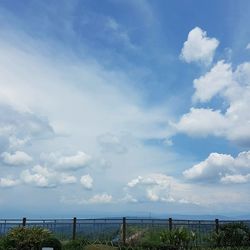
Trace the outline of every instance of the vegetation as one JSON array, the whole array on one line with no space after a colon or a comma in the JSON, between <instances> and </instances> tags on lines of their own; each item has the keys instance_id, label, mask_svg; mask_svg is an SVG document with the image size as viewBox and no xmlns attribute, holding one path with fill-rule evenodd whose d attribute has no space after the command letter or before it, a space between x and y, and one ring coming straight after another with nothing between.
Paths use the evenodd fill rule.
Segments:
<instances>
[{"instance_id":1,"label":"vegetation","mask_svg":"<svg viewBox=\"0 0 250 250\"><path fill-rule=\"evenodd\" d=\"M125 246L120 245L118 240L114 242L110 241L94 241L90 242L84 238L78 238L77 240L65 241L61 242L51 234L52 233L45 229L35 227L31 228L27 227L20 227L10 230L8 234L0 239L0 250L40 250L44 247L52 247L56 250L127 250L191 250L189 249L198 250L250 250L250 231L249 227L241 223L229 223L220 226L218 232L214 232L209 236L207 241L209 248L200 247L196 245L197 241L197 238L201 239L201 236L188 229L183 227L175 228L171 230L165 230L158 228L131 228ZM117 246L112 246L111 244L115 244Z\"/></svg>"},{"instance_id":2,"label":"vegetation","mask_svg":"<svg viewBox=\"0 0 250 250\"><path fill-rule=\"evenodd\" d=\"M218 233L213 233L210 239L211 245L213 245L219 247L223 246L224 247L232 247L249 246L250 248L250 232L249 227L248 227L242 223L229 223L219 227L219 229Z\"/></svg>"},{"instance_id":3,"label":"vegetation","mask_svg":"<svg viewBox=\"0 0 250 250\"><path fill-rule=\"evenodd\" d=\"M164 231L160 236L162 242L171 249L174 250L190 249L190 248L194 246L195 242L196 236L194 232L187 229L183 227L179 227L181 228L177 228L170 231Z\"/></svg>"},{"instance_id":4,"label":"vegetation","mask_svg":"<svg viewBox=\"0 0 250 250\"><path fill-rule=\"evenodd\" d=\"M40 248L45 247L53 247L53 250L62 250L62 244L57 238L53 237L49 238L45 240L41 243Z\"/></svg>"},{"instance_id":5,"label":"vegetation","mask_svg":"<svg viewBox=\"0 0 250 250\"><path fill-rule=\"evenodd\" d=\"M48 230L36 227L31 228L21 227L17 227L19 228L14 228L10 230L6 237L2 238L0 246L1 246L2 250L40 250L41 243L46 240L50 238L52 235Z\"/></svg>"},{"instance_id":6,"label":"vegetation","mask_svg":"<svg viewBox=\"0 0 250 250\"><path fill-rule=\"evenodd\" d=\"M80 250L84 249L84 247L89 243L83 238L79 239L78 239L66 242L63 245L63 250Z\"/></svg>"}]
</instances>

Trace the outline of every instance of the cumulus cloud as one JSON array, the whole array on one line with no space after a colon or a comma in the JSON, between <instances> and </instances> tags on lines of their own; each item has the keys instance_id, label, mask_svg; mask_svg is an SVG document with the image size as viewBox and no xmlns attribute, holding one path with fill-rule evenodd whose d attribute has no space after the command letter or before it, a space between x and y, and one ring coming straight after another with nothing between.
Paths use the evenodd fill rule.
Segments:
<instances>
[{"instance_id":1,"label":"cumulus cloud","mask_svg":"<svg viewBox=\"0 0 250 250\"><path fill-rule=\"evenodd\" d=\"M192 62L196 62L200 63L209 64L212 62L214 55L215 51L219 44L219 42L216 38L212 38L208 37L206 31L203 31L200 27L196 27L190 31L188 35L187 41L185 41L182 49L180 57L185 61L189 63Z\"/></svg>"},{"instance_id":2,"label":"cumulus cloud","mask_svg":"<svg viewBox=\"0 0 250 250\"><path fill-rule=\"evenodd\" d=\"M71 175L68 175L64 173L59 173L42 166L38 165L36 165L30 170L28 169L21 172L20 178L25 184L29 184L37 187L46 188L53 188L61 184L72 184L76 182L76 177Z\"/></svg>"},{"instance_id":3,"label":"cumulus cloud","mask_svg":"<svg viewBox=\"0 0 250 250\"><path fill-rule=\"evenodd\" d=\"M226 63L223 61L219 61L209 72L199 78L194 80L194 84L195 92L193 99L196 101L206 102L208 101L214 96L225 89L225 87L229 86L232 82L232 74L231 65Z\"/></svg>"},{"instance_id":4,"label":"cumulus cloud","mask_svg":"<svg viewBox=\"0 0 250 250\"><path fill-rule=\"evenodd\" d=\"M245 183L249 181L250 171L250 151L245 151L238 154L238 156L234 158L233 156L227 154L211 153L208 158L203 161L184 171L183 174L186 179L200 181L216 182L227 183Z\"/></svg>"},{"instance_id":5,"label":"cumulus cloud","mask_svg":"<svg viewBox=\"0 0 250 250\"><path fill-rule=\"evenodd\" d=\"M197 206L201 208L207 207L214 208L217 206L222 206L226 204L230 204L247 203L245 199L249 199L249 195L245 191L244 186L241 190L239 186L237 190L234 185L204 185L204 182L201 183L197 182L186 182L185 180L177 178L163 174L158 173L156 174L149 174L145 176L140 176L130 181L125 189L126 194L137 202L140 203L150 202L159 203L170 203L175 206L183 204L190 206Z\"/></svg>"},{"instance_id":6,"label":"cumulus cloud","mask_svg":"<svg viewBox=\"0 0 250 250\"><path fill-rule=\"evenodd\" d=\"M173 125L176 128L177 132L181 132L193 136L206 136L211 135L223 137L238 144L245 146L250 146L250 114L249 110L250 100L250 64L248 61L237 66L235 70L233 71L230 65L220 61L214 67L211 71L204 76L194 81L196 90L194 98L203 102L209 102L213 97L217 95L222 99L224 106L222 112L218 106L217 110L213 110L210 108L191 108L189 113L183 115L177 123ZM217 67L221 69L219 71Z\"/></svg>"},{"instance_id":7,"label":"cumulus cloud","mask_svg":"<svg viewBox=\"0 0 250 250\"><path fill-rule=\"evenodd\" d=\"M189 203L197 204L197 202L190 192L190 185L182 183L173 177L162 174L150 174L146 176L139 176L136 178L131 180L127 185L128 190L127 191L132 193L127 193L127 195L132 196L136 201L141 202L147 201L158 202L174 202L178 203L186 197Z\"/></svg>"},{"instance_id":8,"label":"cumulus cloud","mask_svg":"<svg viewBox=\"0 0 250 250\"><path fill-rule=\"evenodd\" d=\"M226 130L230 128L227 120L223 114L218 110L207 109L201 108L191 108L190 112L182 116L178 123L173 126L178 130L176 131L180 132L185 133L191 136L206 136L211 134L218 135L216 136L224 135L225 131Z\"/></svg>"},{"instance_id":9,"label":"cumulus cloud","mask_svg":"<svg viewBox=\"0 0 250 250\"><path fill-rule=\"evenodd\" d=\"M248 43L246 47L247 51L248 50L250 49L250 43Z\"/></svg>"},{"instance_id":10,"label":"cumulus cloud","mask_svg":"<svg viewBox=\"0 0 250 250\"><path fill-rule=\"evenodd\" d=\"M45 153L41 154L41 158L45 163L53 166L54 168L62 170L71 170L73 171L84 168L90 164L91 160L91 156L82 151L78 151L78 152L72 155L63 155L63 154L59 152L46 154Z\"/></svg>"},{"instance_id":11,"label":"cumulus cloud","mask_svg":"<svg viewBox=\"0 0 250 250\"><path fill-rule=\"evenodd\" d=\"M64 156L58 159L58 164L57 162L58 167L62 168L63 169L68 169L73 170L81 168L86 166L90 161L91 157L84 152L80 151L78 151L75 155L69 156Z\"/></svg>"},{"instance_id":12,"label":"cumulus cloud","mask_svg":"<svg viewBox=\"0 0 250 250\"><path fill-rule=\"evenodd\" d=\"M33 160L31 156L30 156L26 153L21 151L17 151L12 154L7 152L3 152L1 155L2 160L4 164L15 166L20 166L29 164Z\"/></svg>"},{"instance_id":13,"label":"cumulus cloud","mask_svg":"<svg viewBox=\"0 0 250 250\"><path fill-rule=\"evenodd\" d=\"M5 188L13 187L18 185L19 183L19 181L15 179L9 178L0 178L0 187Z\"/></svg>"},{"instance_id":14,"label":"cumulus cloud","mask_svg":"<svg viewBox=\"0 0 250 250\"><path fill-rule=\"evenodd\" d=\"M88 173L87 175L83 175L80 179L80 182L82 186L86 189L91 190L93 186L93 179Z\"/></svg>"}]
</instances>

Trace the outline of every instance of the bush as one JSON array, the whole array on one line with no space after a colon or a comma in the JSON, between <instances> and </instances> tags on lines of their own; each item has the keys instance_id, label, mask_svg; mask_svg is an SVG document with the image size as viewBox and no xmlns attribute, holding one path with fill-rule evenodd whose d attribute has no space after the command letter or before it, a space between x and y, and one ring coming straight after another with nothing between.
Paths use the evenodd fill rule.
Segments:
<instances>
[{"instance_id":1,"label":"bush","mask_svg":"<svg viewBox=\"0 0 250 250\"><path fill-rule=\"evenodd\" d=\"M217 233L212 234L211 240L213 245L218 246L229 247L250 246L250 231L248 227L242 223L229 223L219 227L219 232Z\"/></svg>"},{"instance_id":2,"label":"bush","mask_svg":"<svg viewBox=\"0 0 250 250\"><path fill-rule=\"evenodd\" d=\"M54 250L62 250L62 246L61 242L56 238L53 237L49 238L43 241L40 246L41 250L44 247L53 247Z\"/></svg>"},{"instance_id":3,"label":"bush","mask_svg":"<svg viewBox=\"0 0 250 250\"><path fill-rule=\"evenodd\" d=\"M196 236L195 237L195 233L185 228L181 227L175 229L162 232L160 236L161 240L168 248L169 249L176 250L187 249L191 248L194 244Z\"/></svg>"},{"instance_id":4,"label":"bush","mask_svg":"<svg viewBox=\"0 0 250 250\"><path fill-rule=\"evenodd\" d=\"M51 233L47 230L42 228L34 227L32 228L20 227L18 228L14 228L9 231L7 235L4 239L3 242L4 249L9 250L39 250L41 243L47 239L51 237Z\"/></svg>"}]
</instances>

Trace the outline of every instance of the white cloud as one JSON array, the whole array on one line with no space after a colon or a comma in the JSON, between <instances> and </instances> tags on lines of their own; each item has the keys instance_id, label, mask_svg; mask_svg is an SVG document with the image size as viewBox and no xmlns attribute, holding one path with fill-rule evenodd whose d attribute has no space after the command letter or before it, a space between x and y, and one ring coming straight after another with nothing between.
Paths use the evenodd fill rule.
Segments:
<instances>
[{"instance_id":1,"label":"white cloud","mask_svg":"<svg viewBox=\"0 0 250 250\"><path fill-rule=\"evenodd\" d=\"M191 108L190 112L182 116L178 123L173 125L177 130L179 132L185 133L191 136L206 136L211 134L219 136L224 135L226 130L230 128L229 125L228 121L222 113L218 110L207 109L199 108L200 109L195 108Z\"/></svg>"},{"instance_id":2,"label":"white cloud","mask_svg":"<svg viewBox=\"0 0 250 250\"><path fill-rule=\"evenodd\" d=\"M211 153L207 159L195 165L191 168L183 172L184 177L188 179L193 180L216 181L219 177L219 179L223 176L224 176L227 171L232 171L233 169L234 158L230 155L215 153Z\"/></svg>"},{"instance_id":3,"label":"white cloud","mask_svg":"<svg viewBox=\"0 0 250 250\"><path fill-rule=\"evenodd\" d=\"M69 169L73 170L85 167L88 163L89 164L91 157L85 153L81 151L78 151L75 155L69 156L65 156L58 159L58 167L59 167L63 169Z\"/></svg>"},{"instance_id":4,"label":"white cloud","mask_svg":"<svg viewBox=\"0 0 250 250\"><path fill-rule=\"evenodd\" d=\"M73 184L77 182L77 178L75 176L66 174L64 173L61 174L60 182L63 184Z\"/></svg>"},{"instance_id":5,"label":"white cloud","mask_svg":"<svg viewBox=\"0 0 250 250\"><path fill-rule=\"evenodd\" d=\"M11 187L17 186L19 183L19 181L11 178L0 178L0 187L6 188Z\"/></svg>"},{"instance_id":6,"label":"white cloud","mask_svg":"<svg viewBox=\"0 0 250 250\"><path fill-rule=\"evenodd\" d=\"M113 199L112 195L106 193L102 193L100 194L96 194L91 197L87 198L83 198L74 196L71 196L68 198L64 196L61 198L61 202L71 204L76 204L81 205L85 204L89 205L94 204L92 205L99 204L106 204L113 203Z\"/></svg>"},{"instance_id":7,"label":"white cloud","mask_svg":"<svg viewBox=\"0 0 250 250\"><path fill-rule=\"evenodd\" d=\"M248 151L239 153L237 157L232 157L231 155L215 153L211 153L208 158L201 162L195 165L191 168L184 171L183 173L184 177L190 180L217 182L228 183L244 183L249 180L250 172L250 151Z\"/></svg>"},{"instance_id":8,"label":"white cloud","mask_svg":"<svg viewBox=\"0 0 250 250\"><path fill-rule=\"evenodd\" d=\"M209 72L199 78L194 80L194 83L195 93L193 97L194 101L206 102L208 101L217 94L224 90L225 88L231 84L232 84L232 72L231 65L226 63L223 61L219 61Z\"/></svg>"},{"instance_id":9,"label":"white cloud","mask_svg":"<svg viewBox=\"0 0 250 250\"><path fill-rule=\"evenodd\" d=\"M235 81L239 83L243 86L243 88L250 85L250 62L245 62L239 65L238 65L233 75Z\"/></svg>"},{"instance_id":10,"label":"white cloud","mask_svg":"<svg viewBox=\"0 0 250 250\"><path fill-rule=\"evenodd\" d=\"M224 65L224 73L221 73L221 77L208 77L208 75L212 74L213 69L197 82L196 90L194 97L202 101L208 101L215 95L219 95L223 102L223 111L219 110L213 110L209 108L191 108L189 113L183 115L177 123L172 126L176 128L177 132L181 132L193 136L206 136L211 135L223 137L238 144L245 146L250 146L250 114L249 110L250 102L250 63L246 62L237 66L236 70L234 71L227 65L220 61L215 67L220 63L220 66ZM211 88L218 79L216 86ZM214 82L213 79L217 79Z\"/></svg>"},{"instance_id":11,"label":"white cloud","mask_svg":"<svg viewBox=\"0 0 250 250\"><path fill-rule=\"evenodd\" d=\"M250 174L244 175L238 174L234 174L236 175L225 175L225 176L221 178L221 182L227 184L240 184L250 182Z\"/></svg>"},{"instance_id":12,"label":"white cloud","mask_svg":"<svg viewBox=\"0 0 250 250\"><path fill-rule=\"evenodd\" d=\"M29 164L33 160L31 156L30 156L26 153L21 151L17 151L12 154L7 152L2 153L1 156L4 163L10 165L16 166L20 166Z\"/></svg>"},{"instance_id":13,"label":"white cloud","mask_svg":"<svg viewBox=\"0 0 250 250\"><path fill-rule=\"evenodd\" d=\"M55 169L66 170L72 170L72 171L84 168L90 164L91 160L91 156L82 151L79 151L75 154L66 156L59 152L46 154L45 153L41 154L41 159L46 163L53 166Z\"/></svg>"},{"instance_id":14,"label":"white cloud","mask_svg":"<svg viewBox=\"0 0 250 250\"><path fill-rule=\"evenodd\" d=\"M248 50L250 49L250 43L248 43L246 47L247 51Z\"/></svg>"},{"instance_id":15,"label":"white cloud","mask_svg":"<svg viewBox=\"0 0 250 250\"><path fill-rule=\"evenodd\" d=\"M55 172L54 170L50 170L47 168L39 165L35 165L30 171L29 169L22 171L21 175L20 176L21 180L26 184L29 184L37 187L46 188L53 188L61 184L72 184L76 182L76 177L68 174Z\"/></svg>"},{"instance_id":16,"label":"white cloud","mask_svg":"<svg viewBox=\"0 0 250 250\"><path fill-rule=\"evenodd\" d=\"M139 201L133 197L133 196L129 194L125 194L125 195L121 200L120 198L119 202L132 203L136 203Z\"/></svg>"},{"instance_id":17,"label":"white cloud","mask_svg":"<svg viewBox=\"0 0 250 250\"><path fill-rule=\"evenodd\" d=\"M88 200L88 203L92 204L96 204L101 203L99 204L111 203L113 198L112 195L105 193L101 194L97 194L92 197Z\"/></svg>"},{"instance_id":18,"label":"white cloud","mask_svg":"<svg viewBox=\"0 0 250 250\"><path fill-rule=\"evenodd\" d=\"M91 190L93 187L93 179L88 173L87 175L83 175L80 180L81 185L86 189Z\"/></svg>"},{"instance_id":19,"label":"white cloud","mask_svg":"<svg viewBox=\"0 0 250 250\"><path fill-rule=\"evenodd\" d=\"M220 42L216 39L207 37L207 33L200 28L196 27L190 31L188 35L187 41L185 41L180 55L183 60L189 63L192 62L196 62L200 63L209 64L213 61L214 53Z\"/></svg>"},{"instance_id":20,"label":"white cloud","mask_svg":"<svg viewBox=\"0 0 250 250\"><path fill-rule=\"evenodd\" d=\"M157 173L159 174L149 174L145 176L141 176L130 181L125 190L126 194L132 197L139 203L149 202L160 203L170 203L175 206L183 204L200 207L200 209L209 208L214 208L218 206L222 206L230 204L246 203L246 199L248 199L249 195L245 193L245 188L240 189L236 189L234 185L204 185L204 183L196 183L192 182L186 183L185 181L173 177Z\"/></svg>"},{"instance_id":21,"label":"white cloud","mask_svg":"<svg viewBox=\"0 0 250 250\"><path fill-rule=\"evenodd\" d=\"M198 202L194 198L189 191L190 191L190 185L182 183L173 177L162 174L151 174L144 176L139 176L136 178L131 180L127 185L127 194L133 197L136 201L141 202L145 201L160 202L174 202L178 203L185 197L192 203L196 204Z\"/></svg>"},{"instance_id":22,"label":"white cloud","mask_svg":"<svg viewBox=\"0 0 250 250\"><path fill-rule=\"evenodd\" d=\"M8 97L3 93L7 85L2 85L2 77L0 83L0 151L17 150L21 151L23 147L32 142L37 141L44 139L52 138L55 136L54 131L52 127L49 123L47 119L31 112L28 108L23 107L21 103L17 105L12 103L12 98ZM9 89L10 93L15 91L13 89ZM16 96L13 96L14 101Z\"/></svg>"}]
</instances>

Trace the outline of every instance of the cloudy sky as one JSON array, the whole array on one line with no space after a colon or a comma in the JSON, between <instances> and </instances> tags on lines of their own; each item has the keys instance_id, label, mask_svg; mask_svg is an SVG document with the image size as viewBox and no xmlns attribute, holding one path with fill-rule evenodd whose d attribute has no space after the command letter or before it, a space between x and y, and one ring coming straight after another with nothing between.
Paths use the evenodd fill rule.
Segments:
<instances>
[{"instance_id":1,"label":"cloudy sky","mask_svg":"<svg viewBox=\"0 0 250 250\"><path fill-rule=\"evenodd\" d=\"M249 213L250 203L250 137L250 37L249 22L250 2L246 0L183 1L111 0L100 1L80 0L43 1L35 0L1 0L0 5L0 211L2 217L21 216L39 217L54 216L58 217L110 215L189 214L207 214L240 215Z\"/></svg>"}]
</instances>

